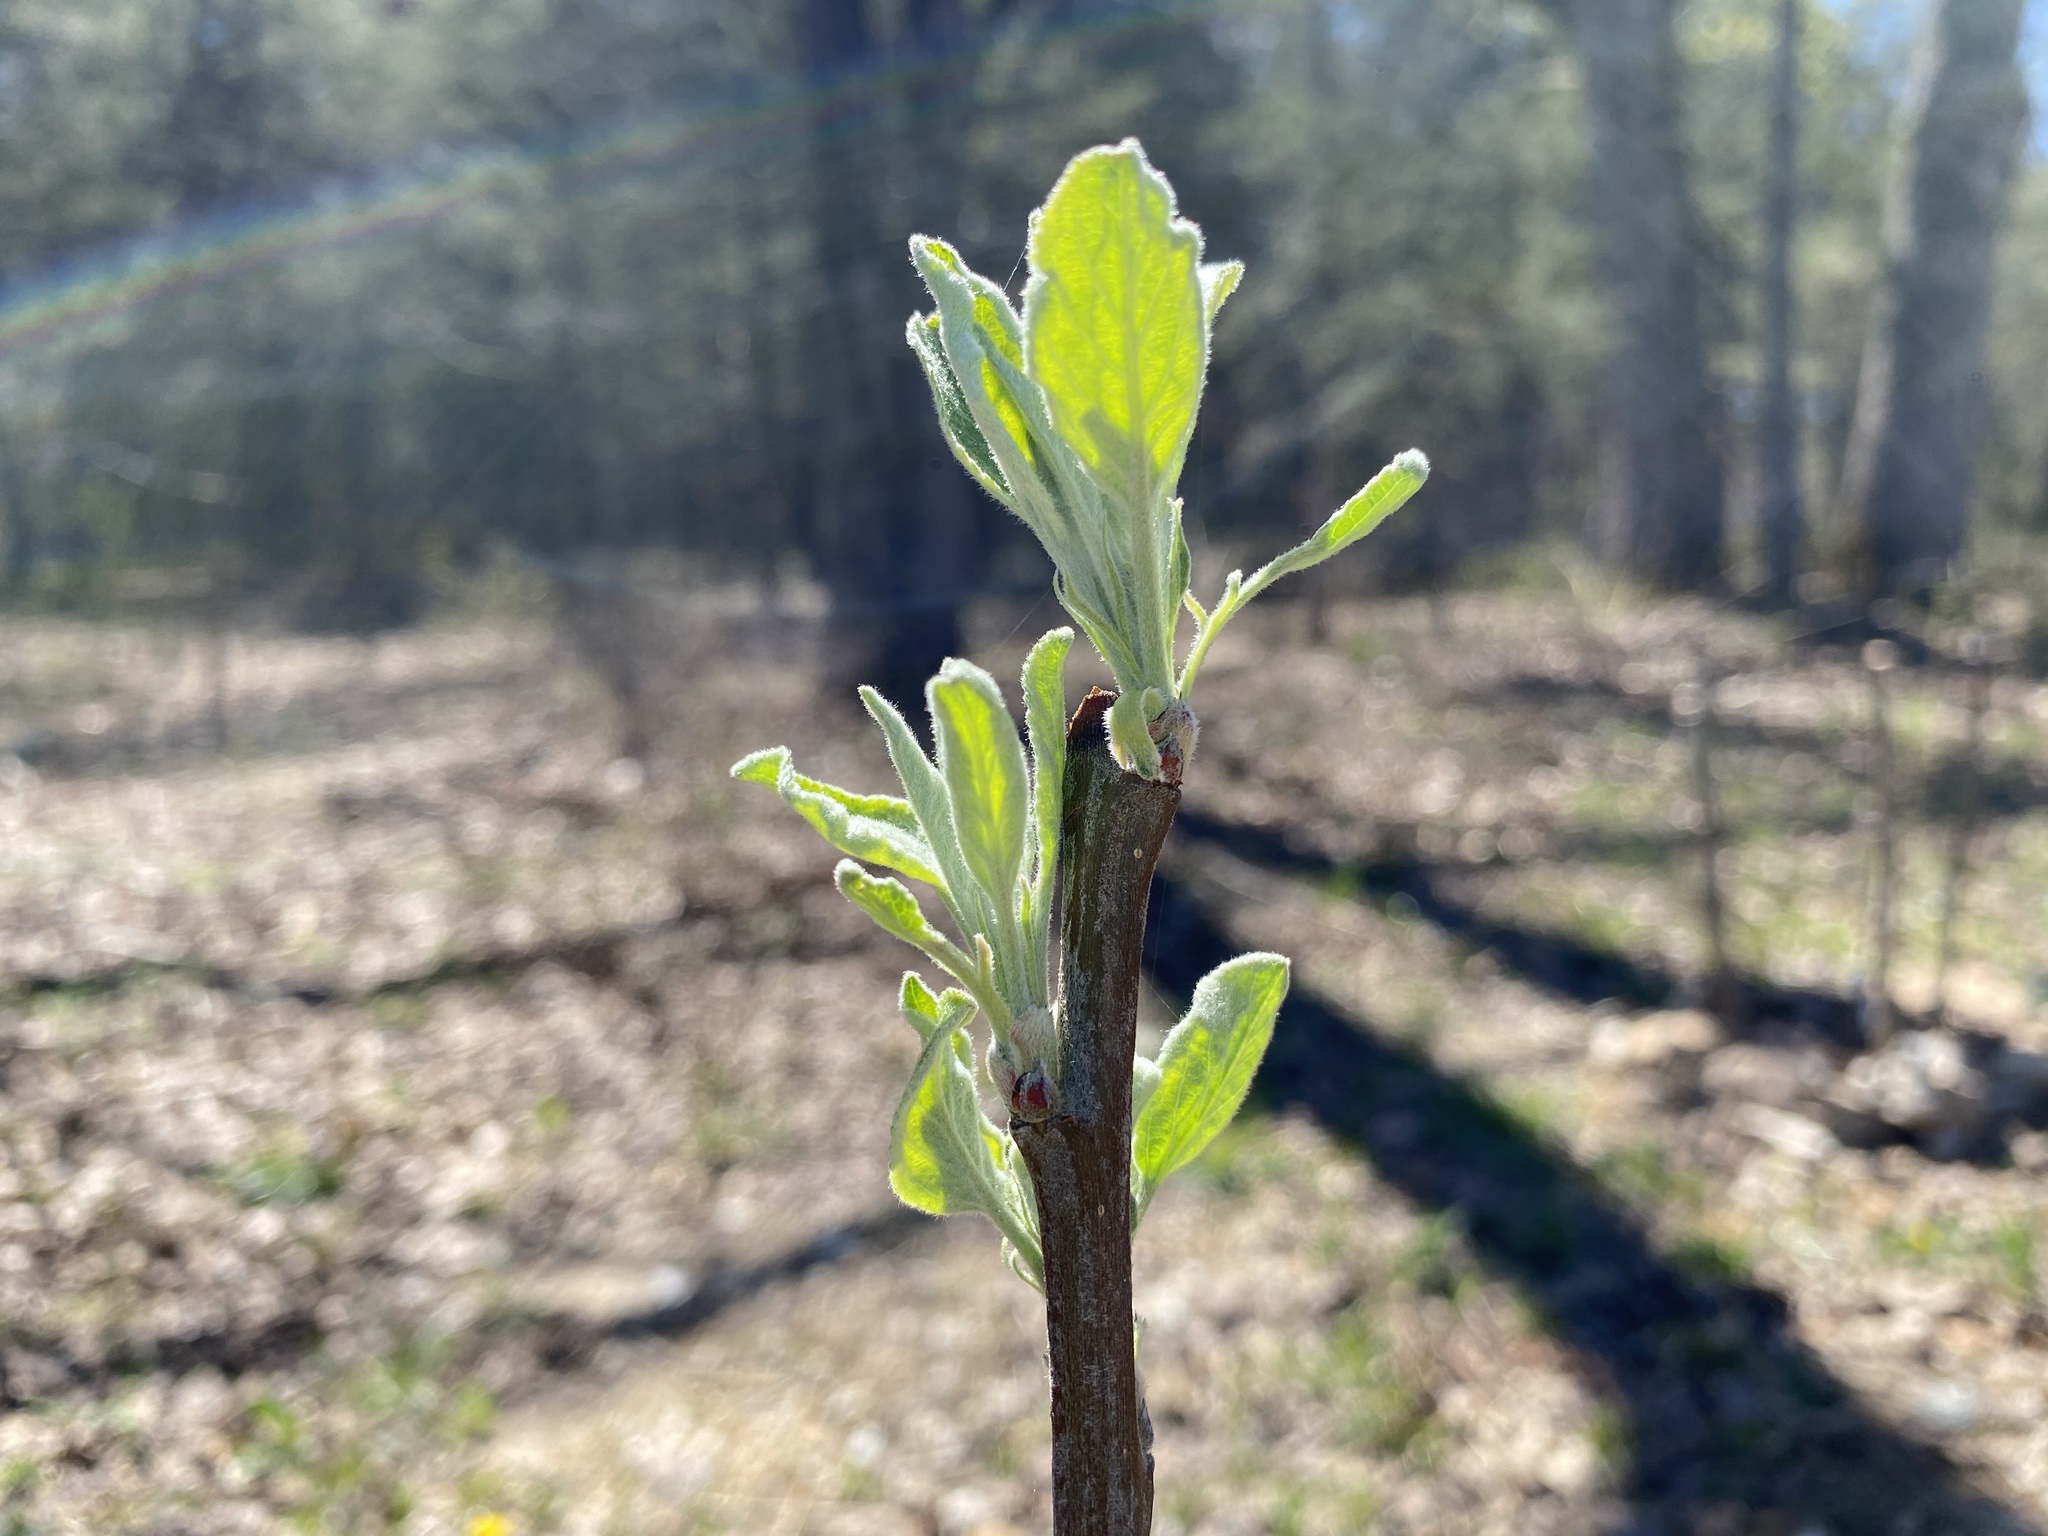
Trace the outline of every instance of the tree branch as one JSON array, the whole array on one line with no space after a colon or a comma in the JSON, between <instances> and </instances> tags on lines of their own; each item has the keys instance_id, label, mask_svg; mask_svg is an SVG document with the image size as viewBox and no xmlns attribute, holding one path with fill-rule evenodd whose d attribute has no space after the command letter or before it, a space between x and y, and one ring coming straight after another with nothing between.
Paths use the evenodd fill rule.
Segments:
<instances>
[{"instance_id":1,"label":"tree branch","mask_svg":"<svg viewBox=\"0 0 2048 1536\"><path fill-rule=\"evenodd\" d=\"M1180 798L1177 784L1147 780L1119 768L1109 752L1104 717L1114 695L1097 690L1085 699L1069 725L1062 847L1061 1055L1058 1111L1045 1122L1014 1121L1011 1128L1036 1186L1042 1235L1052 1402L1054 1529L1057 1536L1146 1536L1152 1513L1151 1429L1138 1388L1133 1330L1129 1186L1132 1066L1147 897L1154 867Z\"/></svg>"}]
</instances>

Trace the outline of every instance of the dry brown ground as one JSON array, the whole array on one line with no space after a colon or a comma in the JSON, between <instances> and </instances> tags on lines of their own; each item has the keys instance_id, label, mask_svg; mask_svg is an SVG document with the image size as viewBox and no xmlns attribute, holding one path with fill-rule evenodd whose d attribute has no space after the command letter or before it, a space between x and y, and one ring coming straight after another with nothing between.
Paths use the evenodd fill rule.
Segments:
<instances>
[{"instance_id":1,"label":"dry brown ground","mask_svg":"<svg viewBox=\"0 0 2048 1536\"><path fill-rule=\"evenodd\" d=\"M806 684L806 620L650 605L652 775L614 759L624 729L614 700L545 623L491 609L371 642L241 636L228 649L221 751L204 640L167 629L15 620L0 637L0 960L12 992L0 1022L0 1531L997 1532L1047 1529L1040 1320L978 1223L934 1224L893 1211L884 1179L887 1116L914 1042L890 1006L905 954L868 931L829 889L830 854L768 797L721 777L744 749L786 740L812 773L880 787L887 766L869 731ZM1862 684L1845 654L1789 648L1761 622L1581 590L1339 607L1327 646L1299 645L1285 611L1225 639L1198 701L1208 723L1155 925L1157 1030L1176 991L1229 946L1294 954L1297 986L1254 1114L1158 1201L1137 1246L1164 1533L1965 1532L2048 1526L2048 1336L2035 1262L2041 1139L2015 1120L1951 1162L1902 1144L1856 1151L1772 1121L1773 1085L1842 1065L1828 1007L1856 981L1863 839L1854 818ZM1966 900L1955 1002L1979 1032L2040 1049L2048 933L2048 688L2001 680L1989 735L1995 793ZM1697 1010L1696 808L1667 705L1703 645L1716 661L1735 955L1765 1004L1740 1039ZM1918 818L1905 841L1903 998L1927 994L1940 826ZM1929 669L1900 690L1906 777L1931 782L1959 729L1954 678ZM975 654L1008 675L1026 638L993 613Z\"/></svg>"}]
</instances>

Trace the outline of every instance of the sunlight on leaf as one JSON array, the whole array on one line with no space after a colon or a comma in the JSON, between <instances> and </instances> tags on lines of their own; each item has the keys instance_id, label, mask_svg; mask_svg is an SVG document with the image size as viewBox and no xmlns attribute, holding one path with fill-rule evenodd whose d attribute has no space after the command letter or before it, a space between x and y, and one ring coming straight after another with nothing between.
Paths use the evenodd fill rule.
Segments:
<instances>
[{"instance_id":1,"label":"sunlight on leaf","mask_svg":"<svg viewBox=\"0 0 2048 1536\"><path fill-rule=\"evenodd\" d=\"M1235 958L1208 974L1197 986L1188 1013L1166 1038L1157 1061L1158 1078L1133 1126L1133 1154L1138 1195L1133 1208L1134 1224L1163 1180L1197 1156L1232 1119L1243 1100L1267 1046L1289 982L1289 961L1276 954L1255 953Z\"/></svg>"}]
</instances>

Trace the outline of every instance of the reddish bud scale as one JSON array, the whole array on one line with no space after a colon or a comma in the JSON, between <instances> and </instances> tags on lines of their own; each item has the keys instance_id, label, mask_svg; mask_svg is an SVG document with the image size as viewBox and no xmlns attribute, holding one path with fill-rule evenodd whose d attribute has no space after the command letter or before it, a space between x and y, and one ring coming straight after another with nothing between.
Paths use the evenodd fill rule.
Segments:
<instances>
[{"instance_id":1,"label":"reddish bud scale","mask_svg":"<svg viewBox=\"0 0 2048 1536\"><path fill-rule=\"evenodd\" d=\"M1041 1067L1035 1067L1017 1078L1010 1094L1010 1109L1016 1119L1040 1123L1052 1117L1056 1106L1056 1092L1050 1080Z\"/></svg>"}]
</instances>

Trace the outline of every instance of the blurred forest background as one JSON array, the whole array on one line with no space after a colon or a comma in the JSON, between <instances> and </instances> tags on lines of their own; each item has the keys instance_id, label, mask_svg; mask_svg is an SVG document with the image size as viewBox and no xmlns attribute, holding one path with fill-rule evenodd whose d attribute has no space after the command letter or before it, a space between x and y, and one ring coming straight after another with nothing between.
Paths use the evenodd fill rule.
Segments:
<instances>
[{"instance_id":1,"label":"blurred forest background","mask_svg":"<svg viewBox=\"0 0 2048 1536\"><path fill-rule=\"evenodd\" d=\"M1931 589L1977 535L2048 527L2048 167L2026 141L2025 61L2048 52L2021 0L1321 0L759 0L183 0L21 1L0 16L0 517L0 582L16 605L263 597L286 622L362 629L414 617L440 576L504 552L557 564L586 549L675 548L707 579L826 584L849 670L910 689L956 640L962 601L1043 584L1034 549L947 461L899 328L921 297L903 251L910 232L942 233L999 276L1019 263L1025 215L1076 148L1137 133L1219 255L1246 259L1251 277L1227 324L1185 491L1199 538L1227 542L1318 519L1396 449L1421 444L1439 469L1428 510L1375 541L1373 579L1395 588L1439 581L1474 557L1532 536L1572 536L1655 584L1775 597Z\"/></svg>"},{"instance_id":2,"label":"blurred forest background","mask_svg":"<svg viewBox=\"0 0 2048 1536\"><path fill-rule=\"evenodd\" d=\"M1049 1528L1043 1314L979 1225L913 1216L887 1190L888 1115L916 1049L893 1006L906 955L837 896L827 848L727 765L776 741L829 780L879 788L890 766L841 685L861 679L909 700L949 651L1009 677L1057 611L1039 550L948 458L903 327L920 294L904 240L930 231L1015 282L1029 212L1076 149L1137 134L1220 258L1242 258L1184 483L1197 594L1295 540L1399 449L1430 454L1432 483L1367 543L1234 624L1204 667L1202 748L1154 886L1140 1039L1155 1046L1198 976L1233 951L1284 950L1295 980L1246 1117L1157 1202L1135 1255L1166 1536L2042 1536L2048 1509L2048 0L7 0L0 4L0 1533L1009 1536Z\"/></svg>"}]
</instances>

